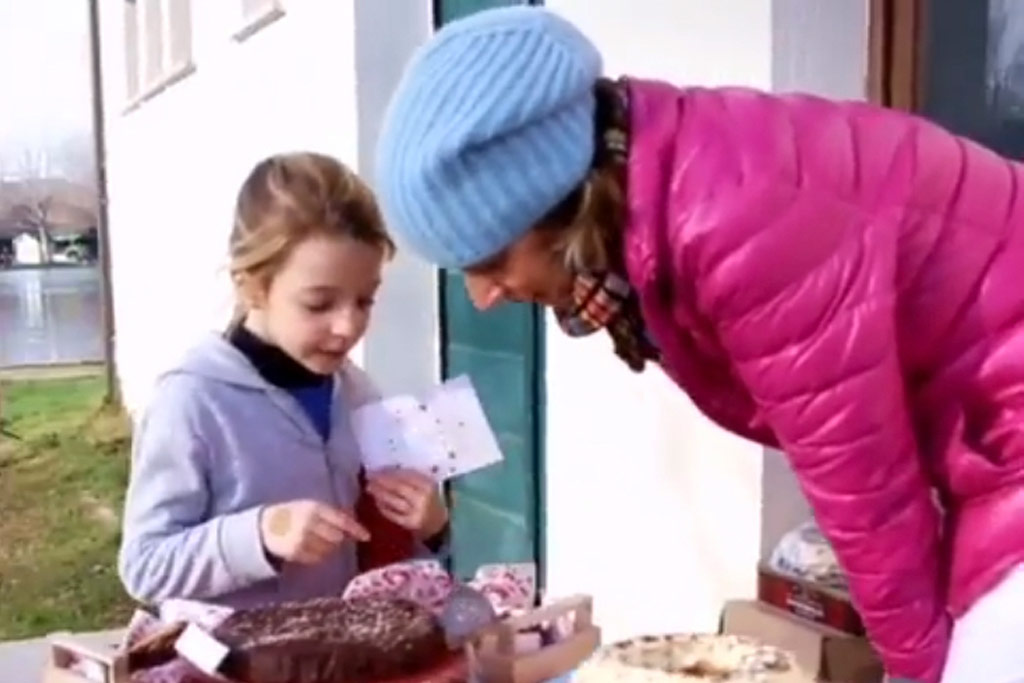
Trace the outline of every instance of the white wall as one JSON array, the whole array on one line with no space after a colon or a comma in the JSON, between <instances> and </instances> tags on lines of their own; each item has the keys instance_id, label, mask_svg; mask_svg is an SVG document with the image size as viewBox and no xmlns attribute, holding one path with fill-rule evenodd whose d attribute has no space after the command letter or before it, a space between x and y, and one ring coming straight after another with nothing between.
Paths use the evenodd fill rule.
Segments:
<instances>
[{"instance_id":1,"label":"white wall","mask_svg":"<svg viewBox=\"0 0 1024 683\"><path fill-rule=\"evenodd\" d=\"M437 269L403 250L390 267L381 291L373 325L365 341L364 365L385 393L422 392L440 379L441 353ZM388 101L414 48L428 38L432 31L431 3L420 0L356 0L356 43L357 97L359 132L359 167L365 178L373 179L374 148Z\"/></svg>"},{"instance_id":2,"label":"white wall","mask_svg":"<svg viewBox=\"0 0 1024 683\"><path fill-rule=\"evenodd\" d=\"M568 339L550 319L547 332L547 583L551 594L585 591L595 595L597 616L609 639L640 633L715 629L723 600L753 595L764 529L782 527L806 514L806 505L780 455L765 458L763 448L732 436L712 425L656 368L636 377L615 358L605 336L582 340ZM680 2L668 0L548 0L545 4L575 21L602 49L610 75L627 74L685 84L799 88L844 87L853 97L862 93L866 44L864 4L861 0L835 0L811 10L801 0L720 0L716 2Z\"/></svg>"},{"instance_id":3,"label":"white wall","mask_svg":"<svg viewBox=\"0 0 1024 683\"><path fill-rule=\"evenodd\" d=\"M396 77L397 65L429 31L429 3L419 0L390 0L386 5L404 19L400 25L366 8L382 4L373 0L282 0L286 15L240 43L231 37L241 26L241 0L193 3L193 61L196 71L131 111L125 112L122 2L102 3L102 27L112 252L119 373L127 406L133 411L145 402L153 379L205 330L222 327L231 307L231 293L224 266L235 193L254 162L271 153L309 148L334 155L353 166L365 166L367 135L384 108L380 93ZM432 371L429 342L416 357L391 355L387 364L371 346L386 343L386 331L401 322L425 339L436 339L436 320L417 310L436 310L432 273L403 257L379 302L379 324L368 340L367 362L380 368L387 382L423 383ZM355 39L357 18L362 39Z\"/></svg>"}]
</instances>

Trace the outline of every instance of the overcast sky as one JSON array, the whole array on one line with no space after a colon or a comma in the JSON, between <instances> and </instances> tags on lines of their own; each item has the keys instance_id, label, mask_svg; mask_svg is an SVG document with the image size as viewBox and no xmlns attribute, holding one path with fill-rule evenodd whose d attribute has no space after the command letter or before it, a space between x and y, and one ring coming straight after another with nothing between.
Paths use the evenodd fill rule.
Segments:
<instances>
[{"instance_id":1,"label":"overcast sky","mask_svg":"<svg viewBox=\"0 0 1024 683\"><path fill-rule=\"evenodd\" d=\"M90 77L88 62L88 6L86 0L0 0L0 155L9 157L26 149L51 149L70 137L89 134L91 128Z\"/></svg>"}]
</instances>

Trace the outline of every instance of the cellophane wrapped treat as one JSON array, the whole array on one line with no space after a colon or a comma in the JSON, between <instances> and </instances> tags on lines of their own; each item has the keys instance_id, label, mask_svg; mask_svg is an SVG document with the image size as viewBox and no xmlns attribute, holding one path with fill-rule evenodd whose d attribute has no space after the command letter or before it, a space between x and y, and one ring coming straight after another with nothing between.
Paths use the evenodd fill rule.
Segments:
<instances>
[{"instance_id":1,"label":"cellophane wrapped treat","mask_svg":"<svg viewBox=\"0 0 1024 683\"><path fill-rule=\"evenodd\" d=\"M454 586L454 580L437 560L419 560L391 565L362 574L351 581L344 593L344 597L387 596L409 599L428 608L437 615L441 614L446 601ZM466 585L487 597L499 618L515 612L534 608L536 601L536 575L534 566L525 564L484 565Z\"/></svg>"},{"instance_id":2,"label":"cellophane wrapped treat","mask_svg":"<svg viewBox=\"0 0 1024 683\"><path fill-rule=\"evenodd\" d=\"M808 521L785 534L775 548L768 565L777 572L807 581L813 582L825 587L840 590L846 590L847 582L833 549L814 521Z\"/></svg>"}]
</instances>

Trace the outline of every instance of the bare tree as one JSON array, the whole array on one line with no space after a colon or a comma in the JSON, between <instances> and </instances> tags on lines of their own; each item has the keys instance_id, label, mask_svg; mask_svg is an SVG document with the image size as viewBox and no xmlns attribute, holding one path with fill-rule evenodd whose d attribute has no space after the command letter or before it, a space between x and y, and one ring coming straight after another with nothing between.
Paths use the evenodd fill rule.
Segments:
<instances>
[{"instance_id":1,"label":"bare tree","mask_svg":"<svg viewBox=\"0 0 1024 683\"><path fill-rule=\"evenodd\" d=\"M50 216L53 205L52 189L46 181L49 176L48 165L48 157L43 150L25 149L13 159L13 168L8 170L5 165L5 176L0 187L6 207L6 220L16 231L29 231L34 233L39 243L42 262L47 263L51 260L53 239Z\"/></svg>"},{"instance_id":2,"label":"bare tree","mask_svg":"<svg viewBox=\"0 0 1024 683\"><path fill-rule=\"evenodd\" d=\"M55 231L83 231L95 226L96 195L95 168L91 138L86 134L67 137L51 149L26 148L16 152L4 154L0 161L0 233L13 234L29 231L38 240L43 263L53 261Z\"/></svg>"}]
</instances>

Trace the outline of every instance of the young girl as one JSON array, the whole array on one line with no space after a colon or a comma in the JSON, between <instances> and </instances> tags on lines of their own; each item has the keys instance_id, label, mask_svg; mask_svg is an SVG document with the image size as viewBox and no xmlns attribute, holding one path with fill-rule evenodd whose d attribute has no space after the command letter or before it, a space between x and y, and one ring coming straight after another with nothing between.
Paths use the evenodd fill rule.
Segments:
<instances>
[{"instance_id":1,"label":"young girl","mask_svg":"<svg viewBox=\"0 0 1024 683\"><path fill-rule=\"evenodd\" d=\"M241 187L230 245L231 271L238 295L239 316L224 335L210 335L162 378L136 432L119 562L120 575L131 596L151 604L175 597L207 600L235 607L339 594L358 570L411 556L418 541L436 552L446 536L449 516L433 480L407 470L383 472L365 477L348 419L352 409L376 396L367 378L346 357L366 331L384 262L394 251L369 188L354 174L332 158L308 153L275 156L258 164Z\"/></svg>"}]
</instances>

